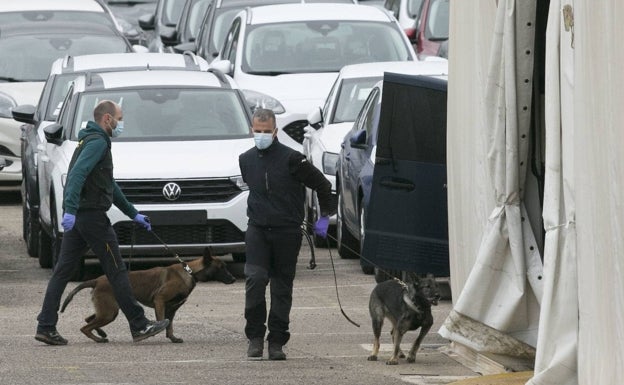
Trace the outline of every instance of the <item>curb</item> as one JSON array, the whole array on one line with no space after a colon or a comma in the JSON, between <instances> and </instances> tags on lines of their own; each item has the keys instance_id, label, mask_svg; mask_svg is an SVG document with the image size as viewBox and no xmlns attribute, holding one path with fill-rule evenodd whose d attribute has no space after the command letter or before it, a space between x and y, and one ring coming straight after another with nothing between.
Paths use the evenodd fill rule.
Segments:
<instances>
[{"instance_id":1,"label":"curb","mask_svg":"<svg viewBox=\"0 0 624 385\"><path fill-rule=\"evenodd\" d=\"M454 382L447 385L523 385L529 380L533 377L533 371L526 371L524 372L516 372L483 376Z\"/></svg>"}]
</instances>

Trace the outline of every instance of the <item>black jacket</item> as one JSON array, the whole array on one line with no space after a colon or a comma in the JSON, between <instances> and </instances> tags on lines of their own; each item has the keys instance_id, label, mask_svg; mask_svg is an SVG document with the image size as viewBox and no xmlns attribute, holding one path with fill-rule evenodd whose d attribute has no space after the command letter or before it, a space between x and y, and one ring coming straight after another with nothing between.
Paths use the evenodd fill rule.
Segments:
<instances>
[{"instance_id":1,"label":"black jacket","mask_svg":"<svg viewBox=\"0 0 624 385\"><path fill-rule=\"evenodd\" d=\"M330 215L331 184L318 169L308 162L304 155L280 143L276 138L266 150L258 150L255 146L239 156L239 164L243 179L249 188L249 193L247 213L249 220L249 224L262 227L284 227L301 226L304 219L305 186L316 191L321 209L321 215Z\"/></svg>"}]
</instances>

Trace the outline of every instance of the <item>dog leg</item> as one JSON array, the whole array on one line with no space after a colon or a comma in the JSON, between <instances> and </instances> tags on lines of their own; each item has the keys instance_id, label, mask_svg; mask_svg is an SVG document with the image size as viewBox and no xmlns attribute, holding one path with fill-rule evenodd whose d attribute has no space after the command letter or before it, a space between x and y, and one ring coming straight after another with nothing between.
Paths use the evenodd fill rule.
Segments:
<instances>
[{"instance_id":1,"label":"dog leg","mask_svg":"<svg viewBox=\"0 0 624 385\"><path fill-rule=\"evenodd\" d=\"M399 348L398 358L405 358L405 354ZM392 328L390 332L392 339L393 343L394 341L394 336L395 328Z\"/></svg>"},{"instance_id":2,"label":"dog leg","mask_svg":"<svg viewBox=\"0 0 624 385\"><path fill-rule=\"evenodd\" d=\"M105 343L110 341L106 338L106 334L101 329L102 327L112 322L116 318L118 314L118 310L111 314L106 314L105 316L94 314L86 318L87 324L80 329L84 335L98 343ZM102 337L98 337L93 334L93 330L95 330Z\"/></svg>"},{"instance_id":3,"label":"dog leg","mask_svg":"<svg viewBox=\"0 0 624 385\"><path fill-rule=\"evenodd\" d=\"M424 338L430 329L432 325L433 324L429 324L427 325L423 325L418 336L409 352L407 359L408 364L409 363L414 363L415 361L415 357L416 353L420 346Z\"/></svg>"},{"instance_id":4,"label":"dog leg","mask_svg":"<svg viewBox=\"0 0 624 385\"><path fill-rule=\"evenodd\" d=\"M394 348L393 353L390 359L385 363L388 365L397 365L400 353L401 353L400 344L403 336L407 331L409 327L405 320L402 319L393 323L393 334L392 332L393 338Z\"/></svg>"},{"instance_id":5,"label":"dog leg","mask_svg":"<svg viewBox=\"0 0 624 385\"><path fill-rule=\"evenodd\" d=\"M178 310L179 306L176 307L171 309L165 309L165 318L169 319L170 323L166 330L166 337L170 339L172 343L182 343L184 339L176 337L175 337L173 333L173 319L177 310Z\"/></svg>"},{"instance_id":6,"label":"dog leg","mask_svg":"<svg viewBox=\"0 0 624 385\"><path fill-rule=\"evenodd\" d=\"M368 358L367 357L368 361L377 361L377 358L380 346L380 337L384 319L382 318L380 319L372 315L372 326L374 337L374 339L372 351Z\"/></svg>"}]
</instances>

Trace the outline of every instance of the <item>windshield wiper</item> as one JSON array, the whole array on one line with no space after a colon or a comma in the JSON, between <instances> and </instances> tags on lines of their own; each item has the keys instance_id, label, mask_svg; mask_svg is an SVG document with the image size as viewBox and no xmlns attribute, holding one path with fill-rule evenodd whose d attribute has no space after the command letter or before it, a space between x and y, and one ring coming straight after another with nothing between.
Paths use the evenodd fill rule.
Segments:
<instances>
[{"instance_id":1,"label":"windshield wiper","mask_svg":"<svg viewBox=\"0 0 624 385\"><path fill-rule=\"evenodd\" d=\"M251 71L246 73L253 75L273 76L276 76L286 74L291 74L295 72L277 71Z\"/></svg>"},{"instance_id":2,"label":"windshield wiper","mask_svg":"<svg viewBox=\"0 0 624 385\"><path fill-rule=\"evenodd\" d=\"M15 77L10 77L0 76L0 82L22 82L26 80L21 79L13 78Z\"/></svg>"},{"instance_id":3,"label":"windshield wiper","mask_svg":"<svg viewBox=\"0 0 624 385\"><path fill-rule=\"evenodd\" d=\"M123 5L133 5L149 3L153 3L156 1L150 0L108 0L106 4Z\"/></svg>"}]
</instances>

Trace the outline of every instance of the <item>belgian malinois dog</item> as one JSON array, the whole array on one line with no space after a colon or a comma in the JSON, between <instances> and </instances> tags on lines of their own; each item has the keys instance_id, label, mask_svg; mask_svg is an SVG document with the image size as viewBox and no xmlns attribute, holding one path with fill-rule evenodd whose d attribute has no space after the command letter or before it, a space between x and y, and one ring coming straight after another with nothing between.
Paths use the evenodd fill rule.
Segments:
<instances>
[{"instance_id":1,"label":"belgian malinois dog","mask_svg":"<svg viewBox=\"0 0 624 385\"><path fill-rule=\"evenodd\" d=\"M215 280L228 284L235 283L235 279L227 269L225 263L219 259L212 256L209 248L205 248L203 256L187 263L193 274L186 272L181 262L169 266L129 272L129 278L133 293L137 301L144 305L155 309L156 320L169 319L170 323L166 331L166 337L175 343L182 343L183 339L173 336L173 319L177 310L183 305L195 287L197 281L201 282ZM119 308L113 293L113 289L106 276L103 275L97 278L81 283L68 294L61 307L61 312L63 312L76 293L86 288L92 288L92 301L96 312L84 319L88 323L80 329L83 334L97 342L108 342L107 335L101 328L115 320L119 312ZM94 329L99 337L92 334Z\"/></svg>"},{"instance_id":2,"label":"belgian malinois dog","mask_svg":"<svg viewBox=\"0 0 624 385\"><path fill-rule=\"evenodd\" d=\"M370 361L376 361L380 345L380 337L384 319L388 318L392 325L391 333L394 345L393 355L385 364L397 366L399 358L405 357L400 348L401 339L407 331L420 328L420 332L409 352L407 358L407 362L411 363L415 362L415 355L421 343L433 324L433 318L430 305L437 305L440 296L438 287L433 275L429 274L425 278L420 278L415 274L409 273L405 283L397 279L392 279L379 283L371 293L369 303L369 311L371 316L374 339L372 352L368 359Z\"/></svg>"}]
</instances>

